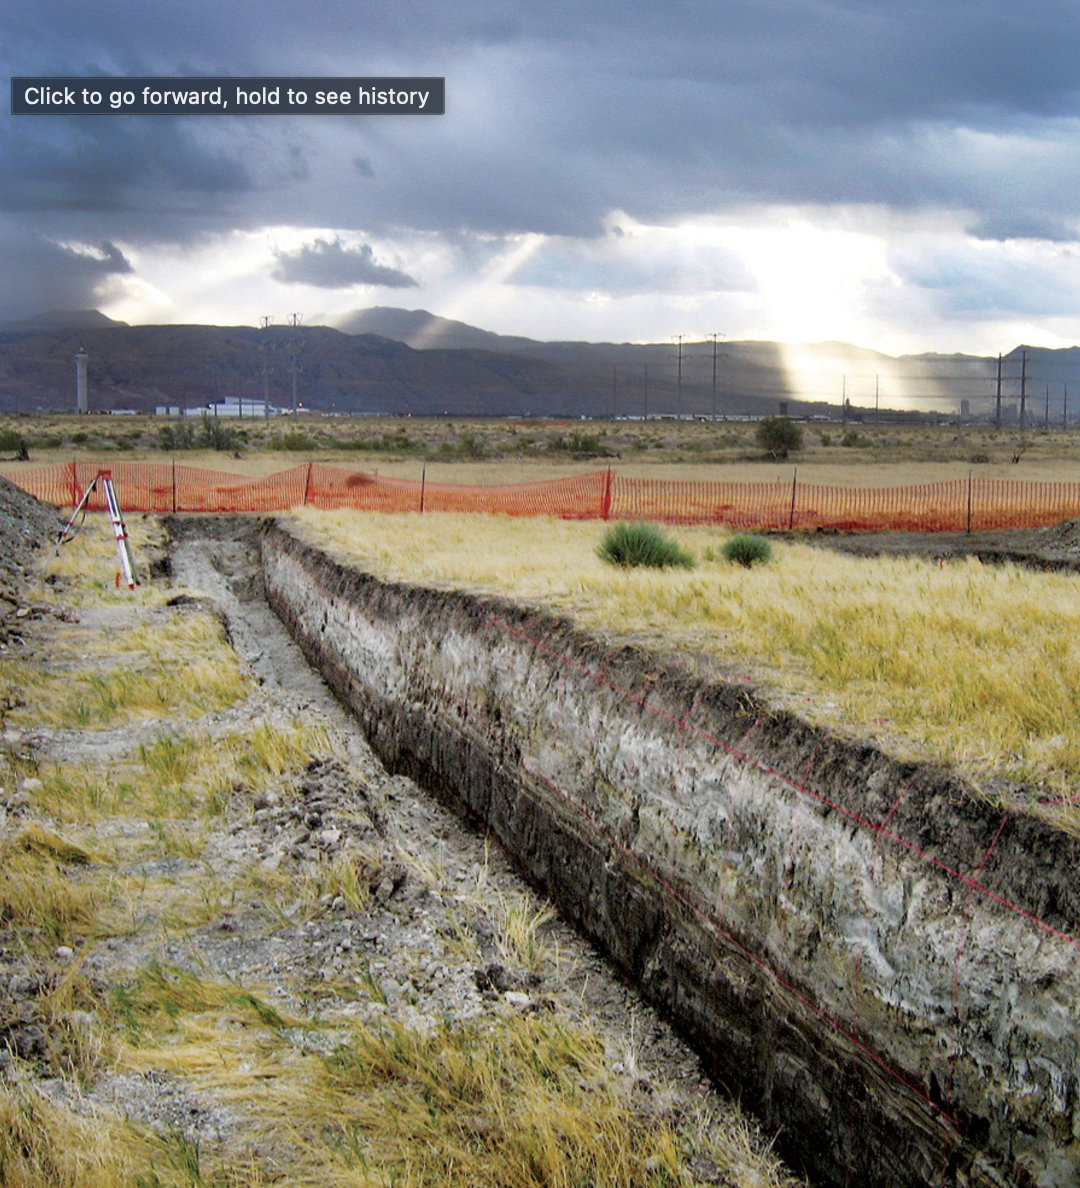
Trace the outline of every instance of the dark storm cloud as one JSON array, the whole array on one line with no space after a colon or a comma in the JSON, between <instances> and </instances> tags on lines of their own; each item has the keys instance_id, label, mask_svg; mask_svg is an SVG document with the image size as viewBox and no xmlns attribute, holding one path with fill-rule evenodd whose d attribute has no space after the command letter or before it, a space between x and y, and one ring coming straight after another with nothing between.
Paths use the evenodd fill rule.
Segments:
<instances>
[{"instance_id":1,"label":"dark storm cloud","mask_svg":"<svg viewBox=\"0 0 1080 1188\"><path fill-rule=\"evenodd\" d=\"M199 142L194 130L169 117L153 117L153 121L107 115L71 117L46 115L22 118L9 117L0 128L0 158L5 164L0 176L0 210L12 212L55 211L158 211L167 214L193 201L202 204L249 191L255 184L242 163L216 146Z\"/></svg>"},{"instance_id":2,"label":"dark storm cloud","mask_svg":"<svg viewBox=\"0 0 1080 1188\"><path fill-rule=\"evenodd\" d=\"M594 237L616 207L642 220L666 220L755 203L875 203L909 210L928 205L968 209L987 235L1016 224L1069 226L1080 214L1074 162L1068 144L1050 144L1036 166L1007 148L1080 116L1080 24L1074 0L755 0L593 1L462 0L453 6L426 0L332 0L303 8L285 0L227 4L202 0L150 10L134 0L93 7L70 0L45 0L36 6L10 5L0 20L0 57L10 74L208 75L437 74L447 76L447 116L427 118L165 118L5 116L0 124L0 207L57 232L68 218L85 233L96 214L100 236L174 242L207 232L264 224L502 234L529 232ZM317 284L388 283L347 277L378 265L328 245L281 261L279 272L328 277ZM959 139L965 131L1004 138L1001 154L984 158Z\"/></svg>"},{"instance_id":3,"label":"dark storm cloud","mask_svg":"<svg viewBox=\"0 0 1080 1188\"><path fill-rule=\"evenodd\" d=\"M1075 63L1080 50L1080 23L1072 0L851 0L826 5L807 0L701 0L658 6L650 1L542 5L466 0L453 6L406 0L399 4L321 3L310 13L278 0L260 6L196 1L153 12L129 2L91 10L63 0L7 16L17 50L7 50L37 73L62 65L66 70L350 74L398 64L402 71L424 67L448 75L450 122L479 97L483 120L475 141L467 132L458 177L450 164L413 178L413 191L433 190L424 204L436 220L444 168L451 167L450 201L476 160L499 160L518 166L538 154L553 183L561 181L576 200L610 202L607 191L632 182L635 163L657 192L676 191L687 178L694 190L703 169L712 172L713 186L751 195L760 176L770 193L784 188L785 164L800 137L811 136L788 179L787 201L836 191L855 180L866 191L874 179L845 177L846 143L854 130L895 129L916 121L967 122L981 127L1022 114L1073 115L1079 110ZM529 197L532 170L521 187L495 172L504 193L491 198L491 220L504 226L515 221L499 207L522 206L521 229L534 224ZM371 121L336 125L332 132L362 149L369 134L403 151L396 131ZM867 172L873 165L857 138L853 162ZM487 73L491 88L485 96L462 93L484 87ZM586 152L593 185L581 176Z\"/></svg>"},{"instance_id":4,"label":"dark storm cloud","mask_svg":"<svg viewBox=\"0 0 1080 1188\"><path fill-rule=\"evenodd\" d=\"M24 317L50 308L81 309L94 307L100 299L103 288L110 278L132 273L132 265L117 246L109 242L75 248L51 242L36 236L25 236L11 229L0 230L0 257L3 261L7 280L0 288L0 321Z\"/></svg>"},{"instance_id":5,"label":"dark storm cloud","mask_svg":"<svg viewBox=\"0 0 1080 1188\"><path fill-rule=\"evenodd\" d=\"M272 273L275 279L288 283L297 283L330 289L346 289L360 284L395 288L416 287L418 283L405 273L377 262L370 244L364 244L356 248L348 248L336 239L332 241L318 240L292 253L277 253L278 263Z\"/></svg>"}]
</instances>

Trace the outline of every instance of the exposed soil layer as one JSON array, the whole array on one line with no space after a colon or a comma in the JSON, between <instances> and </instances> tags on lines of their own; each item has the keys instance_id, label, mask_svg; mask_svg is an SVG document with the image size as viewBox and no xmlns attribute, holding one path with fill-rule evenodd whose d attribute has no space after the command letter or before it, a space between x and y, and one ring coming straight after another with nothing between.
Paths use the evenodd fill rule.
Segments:
<instances>
[{"instance_id":1,"label":"exposed soil layer","mask_svg":"<svg viewBox=\"0 0 1080 1188\"><path fill-rule=\"evenodd\" d=\"M264 538L264 569L271 603L362 724L380 758L483 822L533 880L691 1035L716 1075L766 1118L786 1155L823 1183L913 1187L930 1184L1057 1186L1073 1182L1078 1170L1080 1035L1075 1025L1080 900L1080 843L1034 819L997 810L937 767L897 763L872 747L853 745L774 709L745 686L703 682L655 654L605 646L560 620L494 599L385 582L340 566L275 527Z\"/></svg>"},{"instance_id":2,"label":"exposed soil layer","mask_svg":"<svg viewBox=\"0 0 1080 1188\"><path fill-rule=\"evenodd\" d=\"M954 559L971 555L987 562L1011 562L1038 570L1077 571L1080 567L1080 521L1069 521L1051 527L1035 529L964 533L916 533L894 532L847 535L822 534L803 538L811 543L860 556L892 556L911 555L934 559Z\"/></svg>"}]
</instances>

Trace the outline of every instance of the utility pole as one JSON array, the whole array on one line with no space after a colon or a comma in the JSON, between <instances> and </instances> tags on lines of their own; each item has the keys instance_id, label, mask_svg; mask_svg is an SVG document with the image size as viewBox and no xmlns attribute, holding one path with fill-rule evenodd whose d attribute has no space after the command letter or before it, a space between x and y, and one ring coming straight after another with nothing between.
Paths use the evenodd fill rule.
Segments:
<instances>
[{"instance_id":1,"label":"utility pole","mask_svg":"<svg viewBox=\"0 0 1080 1188\"><path fill-rule=\"evenodd\" d=\"M1068 403L1067 382L1063 382L1063 409L1062 424L1063 430L1067 429L1068 419L1067 421L1068 407Z\"/></svg>"},{"instance_id":2,"label":"utility pole","mask_svg":"<svg viewBox=\"0 0 1080 1188\"><path fill-rule=\"evenodd\" d=\"M875 411L874 420L876 425L879 421L879 415L880 379L879 375L875 375Z\"/></svg>"},{"instance_id":3,"label":"utility pole","mask_svg":"<svg viewBox=\"0 0 1080 1188\"><path fill-rule=\"evenodd\" d=\"M1002 355L999 351L997 362L997 368L995 398L995 416L994 420L995 430L1000 431L1001 425L1002 378Z\"/></svg>"},{"instance_id":4,"label":"utility pole","mask_svg":"<svg viewBox=\"0 0 1080 1188\"><path fill-rule=\"evenodd\" d=\"M289 343L289 354L288 364L291 375L292 397L292 412L295 417L298 410L297 397L297 373L302 370L299 355L304 346L304 340L294 337L302 322L303 313L291 313L288 318L289 324L293 329L294 336Z\"/></svg>"},{"instance_id":5,"label":"utility pole","mask_svg":"<svg viewBox=\"0 0 1080 1188\"><path fill-rule=\"evenodd\" d=\"M614 421L617 417L617 365L613 364L612 369L612 420Z\"/></svg>"},{"instance_id":6,"label":"utility pole","mask_svg":"<svg viewBox=\"0 0 1080 1188\"><path fill-rule=\"evenodd\" d=\"M683 364L683 342L685 335L675 335L677 346L677 405L676 420L681 422L682 416L682 386Z\"/></svg>"},{"instance_id":7,"label":"utility pole","mask_svg":"<svg viewBox=\"0 0 1080 1188\"><path fill-rule=\"evenodd\" d=\"M718 362L717 341L720 336L715 332L710 336L713 344L712 357L712 411L711 419L714 424L717 419L717 366Z\"/></svg>"},{"instance_id":8,"label":"utility pole","mask_svg":"<svg viewBox=\"0 0 1080 1188\"><path fill-rule=\"evenodd\" d=\"M261 369L263 378L264 396L264 420L269 421L269 380L272 369L269 354L270 345L265 332L260 342L261 362ZM260 318L260 327L264 332L268 331L273 322L273 315L265 315ZM240 405L240 416L242 420L242 399ZM255 415L253 407L252 412L253 420Z\"/></svg>"},{"instance_id":9,"label":"utility pole","mask_svg":"<svg viewBox=\"0 0 1080 1188\"><path fill-rule=\"evenodd\" d=\"M1048 382L1045 386L1044 424L1044 429L1049 430L1049 408L1050 398L1049 385Z\"/></svg>"},{"instance_id":10,"label":"utility pole","mask_svg":"<svg viewBox=\"0 0 1080 1188\"><path fill-rule=\"evenodd\" d=\"M643 420L647 423L648 417L648 363L645 361L644 368L643 403Z\"/></svg>"},{"instance_id":11,"label":"utility pole","mask_svg":"<svg viewBox=\"0 0 1080 1188\"><path fill-rule=\"evenodd\" d=\"M1019 426L1021 434L1026 428L1026 368L1027 352L1023 349L1022 354L1020 406L1019 415Z\"/></svg>"}]
</instances>

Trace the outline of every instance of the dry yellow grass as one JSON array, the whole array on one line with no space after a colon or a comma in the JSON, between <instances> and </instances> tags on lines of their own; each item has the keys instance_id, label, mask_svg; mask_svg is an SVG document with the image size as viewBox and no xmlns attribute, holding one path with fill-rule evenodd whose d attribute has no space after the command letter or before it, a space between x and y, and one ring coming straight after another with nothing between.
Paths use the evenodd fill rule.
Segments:
<instances>
[{"instance_id":1,"label":"dry yellow grass","mask_svg":"<svg viewBox=\"0 0 1080 1188\"><path fill-rule=\"evenodd\" d=\"M758 1149L734 1109L718 1117L699 1112L690 1117L665 1098L662 1086L643 1094L633 1078L612 1075L600 1040L585 1026L551 1016L511 1014L418 1030L388 1020L372 1025L344 1015L325 1019L319 1026L281 1017L259 997L233 986L208 983L187 972L159 967L149 970L118 996L129 1038L119 1054L120 1067L138 1072L167 1071L245 1113L250 1140L275 1166L283 1184L316 1188L448 1188L481 1184L497 1188L568 1188L583 1184L640 1185L644 1188L691 1188L698 1181L687 1171L691 1157L744 1188L795 1188L779 1164Z\"/></svg>"},{"instance_id":2,"label":"dry yellow grass","mask_svg":"<svg viewBox=\"0 0 1080 1188\"><path fill-rule=\"evenodd\" d=\"M99 895L94 883L74 878L71 867L85 865L90 856L80 847L31 824L16 834L0 839L0 927L30 930L24 943L34 943L39 947L47 948L66 941L71 931L87 929L95 918Z\"/></svg>"},{"instance_id":3,"label":"dry yellow grass","mask_svg":"<svg viewBox=\"0 0 1080 1188\"><path fill-rule=\"evenodd\" d=\"M121 452L91 442L62 448L34 448L32 462L4 462L0 473L11 476L43 466L70 463L73 457L105 466L119 462L171 463L245 476L264 476L312 461L401 478L420 478L424 464L417 450L426 449L428 482L500 484L577 475L611 465L620 476L679 480L771 481L790 478L792 465L766 460L756 442L752 422L538 422L529 424L502 419L438 418L341 418L309 414L289 423L249 421L229 423L247 435L242 458L233 457L233 451L185 450L173 453L153 447L167 421L153 417L125 418L124 431L136 435ZM839 486L896 486L964 477L974 456L990 460L975 467L978 477L1044 481L1076 480L1076 432L1033 428L1022 435L1014 428L995 432L989 425L805 425L804 448L792 458L803 482ZM549 450L554 438L577 436L596 440L602 450L618 456L572 457ZM43 437L71 435L72 418L34 418L34 431ZM295 451L268 448L289 433L311 444ZM390 443L381 451L349 449L346 441L382 439ZM452 448L464 438L476 441L483 457L464 456ZM95 426L107 439L119 428L116 421ZM858 439L857 449L838 444L849 429ZM411 443L405 450L392 447L395 440ZM19 433L27 432L26 422L16 422Z\"/></svg>"},{"instance_id":4,"label":"dry yellow grass","mask_svg":"<svg viewBox=\"0 0 1080 1188\"><path fill-rule=\"evenodd\" d=\"M192 656L187 663L144 655L129 667L102 672L86 667L22 679L9 668L0 679L10 690L18 685L26 695L9 694L9 698L22 702L8 710L4 719L21 728L36 724L109 730L130 722L168 716L191 718L228 707L246 693L248 680L229 654ZM213 619L207 621L220 635L220 627Z\"/></svg>"},{"instance_id":5,"label":"dry yellow grass","mask_svg":"<svg viewBox=\"0 0 1080 1188\"><path fill-rule=\"evenodd\" d=\"M0 1183L7 1188L138 1188L152 1184L164 1188L180 1188L193 1182L174 1167L152 1180L138 1176L152 1169L162 1144L105 1114L79 1113L70 1106L53 1101L29 1081L0 1085Z\"/></svg>"},{"instance_id":6,"label":"dry yellow grass","mask_svg":"<svg viewBox=\"0 0 1080 1188\"><path fill-rule=\"evenodd\" d=\"M54 626L50 639L50 665L47 674L8 656L0 659L0 716L17 726L35 724L105 728L167 714L188 718L228 707L251 687L228 642L221 620L211 613L174 614L163 609L174 590L149 578L151 564L165 546L161 521L154 517L134 517L128 528L144 583L131 590L114 582L119 567L115 539L106 516L90 516L78 535L45 560L34 597L79 608L80 615L100 625L100 631L91 636L79 627ZM151 616L145 624L133 625L127 613L133 606Z\"/></svg>"},{"instance_id":7,"label":"dry yellow grass","mask_svg":"<svg viewBox=\"0 0 1080 1188\"><path fill-rule=\"evenodd\" d=\"M168 727L154 740L139 744L131 753L114 753L106 763L84 761L76 764L22 765L18 771L35 777L34 790L27 795L34 810L60 822L89 824L109 816L137 813L155 819L189 818L193 815L211 816L220 811L239 788L249 798L303 769L313 755L335 754L335 745L324 728L302 724L283 730L264 724L250 731L222 733L207 747L205 738L185 736Z\"/></svg>"},{"instance_id":8,"label":"dry yellow grass","mask_svg":"<svg viewBox=\"0 0 1080 1188\"><path fill-rule=\"evenodd\" d=\"M1000 774L1069 795L1080 780L1080 604L1076 577L1033 573L1011 566L989 567L972 560L943 567L912 559L858 559L795 543L776 542L773 563L746 570L716 558L725 535L708 527L679 530L676 537L701 561L695 571L620 571L605 565L594 554L601 530L598 524L463 516L390 516L302 511L290 520L304 536L346 560L387 578L497 592L568 614L589 629L630 634L668 652L689 652L740 665L809 717L876 736L903 754L953 764L975 779Z\"/></svg>"},{"instance_id":9,"label":"dry yellow grass","mask_svg":"<svg viewBox=\"0 0 1080 1188\"><path fill-rule=\"evenodd\" d=\"M133 600L144 606L159 605L168 597L167 590L147 580L151 564L164 553L165 541L160 518L140 515L125 515L125 522L141 585L133 591L116 582L121 570L113 528L105 513L92 513L78 519L74 527L74 535L63 544L50 550L41 564L40 575L48 578L54 590L63 590L65 602L82 607L128 604Z\"/></svg>"}]
</instances>

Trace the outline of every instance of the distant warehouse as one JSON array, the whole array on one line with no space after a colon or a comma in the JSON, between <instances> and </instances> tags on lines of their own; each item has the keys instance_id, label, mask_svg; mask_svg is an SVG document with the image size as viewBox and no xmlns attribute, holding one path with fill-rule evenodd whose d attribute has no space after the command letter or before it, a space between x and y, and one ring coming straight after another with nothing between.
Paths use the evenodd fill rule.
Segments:
<instances>
[{"instance_id":1,"label":"distant warehouse","mask_svg":"<svg viewBox=\"0 0 1080 1188\"><path fill-rule=\"evenodd\" d=\"M285 414L286 410L266 403L260 400L234 399L227 399L222 401L192 408L182 408L178 406L155 406L155 415L161 416L216 417L243 419L262 419Z\"/></svg>"}]
</instances>

